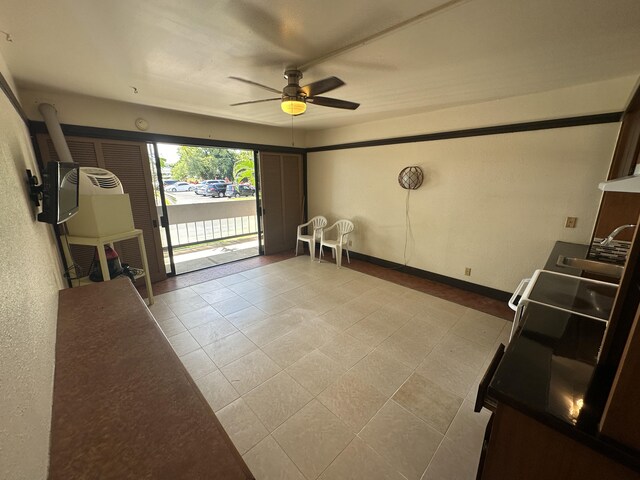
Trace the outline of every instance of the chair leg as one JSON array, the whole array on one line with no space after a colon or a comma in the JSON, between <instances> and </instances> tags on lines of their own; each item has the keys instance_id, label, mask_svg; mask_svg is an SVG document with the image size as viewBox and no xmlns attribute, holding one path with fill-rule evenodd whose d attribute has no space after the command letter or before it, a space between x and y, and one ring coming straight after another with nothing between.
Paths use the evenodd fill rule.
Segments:
<instances>
[{"instance_id":1,"label":"chair leg","mask_svg":"<svg viewBox=\"0 0 640 480\"><path fill-rule=\"evenodd\" d=\"M298 254L298 250L299 244L300 242L298 238L296 241L295 256L299 255Z\"/></svg>"},{"instance_id":2,"label":"chair leg","mask_svg":"<svg viewBox=\"0 0 640 480\"><path fill-rule=\"evenodd\" d=\"M341 266L342 250L340 246L336 246L336 256L335 254L336 260L336 264L337 268L340 268Z\"/></svg>"},{"instance_id":3,"label":"chair leg","mask_svg":"<svg viewBox=\"0 0 640 480\"><path fill-rule=\"evenodd\" d=\"M346 254L348 261L349 265L350 264L349 251L348 247L347 249L346 247Z\"/></svg>"},{"instance_id":4,"label":"chair leg","mask_svg":"<svg viewBox=\"0 0 640 480\"><path fill-rule=\"evenodd\" d=\"M323 245L321 242L320 245L319 252L318 263L321 263L323 254Z\"/></svg>"}]
</instances>

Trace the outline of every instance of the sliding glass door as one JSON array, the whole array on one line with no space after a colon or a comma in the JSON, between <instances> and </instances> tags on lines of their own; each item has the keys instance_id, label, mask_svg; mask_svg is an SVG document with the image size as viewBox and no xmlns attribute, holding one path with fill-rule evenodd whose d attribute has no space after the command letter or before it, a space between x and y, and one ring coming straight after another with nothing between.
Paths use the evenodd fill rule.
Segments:
<instances>
[{"instance_id":1,"label":"sliding glass door","mask_svg":"<svg viewBox=\"0 0 640 480\"><path fill-rule=\"evenodd\" d=\"M157 205L161 219L163 248L167 274L181 274L258 255L260 251L254 152L249 150L158 143L151 145L155 173L154 186Z\"/></svg>"}]
</instances>

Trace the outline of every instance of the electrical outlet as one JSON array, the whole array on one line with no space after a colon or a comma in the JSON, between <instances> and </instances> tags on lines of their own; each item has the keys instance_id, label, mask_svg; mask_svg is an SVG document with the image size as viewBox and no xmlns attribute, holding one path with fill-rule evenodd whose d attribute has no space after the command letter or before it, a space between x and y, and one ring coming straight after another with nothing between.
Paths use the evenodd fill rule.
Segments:
<instances>
[{"instance_id":1,"label":"electrical outlet","mask_svg":"<svg viewBox=\"0 0 640 480\"><path fill-rule=\"evenodd\" d=\"M566 220L565 224L565 228L576 228L577 218L578 217L567 217Z\"/></svg>"},{"instance_id":2,"label":"electrical outlet","mask_svg":"<svg viewBox=\"0 0 640 480\"><path fill-rule=\"evenodd\" d=\"M348 247L351 247L352 245L352 240L348 240Z\"/></svg>"},{"instance_id":3,"label":"electrical outlet","mask_svg":"<svg viewBox=\"0 0 640 480\"><path fill-rule=\"evenodd\" d=\"M465 267L465 273L464 271L465 276L471 276L471 268L467 267L466 269Z\"/></svg>"}]
</instances>

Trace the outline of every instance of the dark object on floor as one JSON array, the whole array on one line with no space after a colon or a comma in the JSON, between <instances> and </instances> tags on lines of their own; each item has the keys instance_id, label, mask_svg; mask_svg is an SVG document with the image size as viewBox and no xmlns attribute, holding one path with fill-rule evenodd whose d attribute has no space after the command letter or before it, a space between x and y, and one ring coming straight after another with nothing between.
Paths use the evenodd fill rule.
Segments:
<instances>
[{"instance_id":1,"label":"dark object on floor","mask_svg":"<svg viewBox=\"0 0 640 480\"><path fill-rule=\"evenodd\" d=\"M134 270L130 268L131 267L127 264L123 264L122 266L122 270L121 275L126 276L131 280L131 282L135 284L135 274Z\"/></svg>"},{"instance_id":2,"label":"dark object on floor","mask_svg":"<svg viewBox=\"0 0 640 480\"><path fill-rule=\"evenodd\" d=\"M124 272L117 252L109 246L105 245L105 253L107 260L109 275L112 279ZM89 277L91 281L98 282L104 281L103 277L97 249L96 249L90 269Z\"/></svg>"}]
</instances>

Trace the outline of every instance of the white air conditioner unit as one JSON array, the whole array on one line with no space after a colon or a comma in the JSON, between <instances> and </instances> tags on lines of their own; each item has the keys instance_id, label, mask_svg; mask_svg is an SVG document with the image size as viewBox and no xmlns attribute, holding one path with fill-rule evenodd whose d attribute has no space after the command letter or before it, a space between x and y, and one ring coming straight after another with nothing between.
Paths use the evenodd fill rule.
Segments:
<instances>
[{"instance_id":1,"label":"white air conditioner unit","mask_svg":"<svg viewBox=\"0 0 640 480\"><path fill-rule=\"evenodd\" d=\"M132 213L129 195L124 193L120 180L112 173L104 169L92 167L81 167L79 177L79 212L67 221L69 235L81 237L103 237L130 231L135 228Z\"/></svg>"},{"instance_id":2,"label":"white air conditioner unit","mask_svg":"<svg viewBox=\"0 0 640 480\"><path fill-rule=\"evenodd\" d=\"M81 167L79 178L79 195L120 195L124 193L122 185L118 177L111 172L102 168L90 167Z\"/></svg>"}]
</instances>

